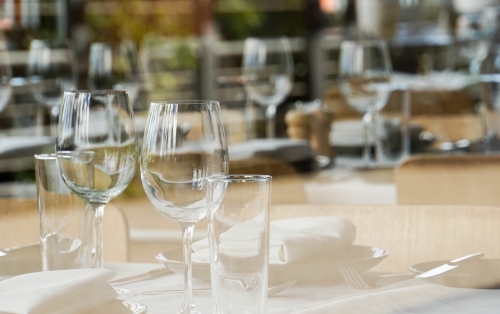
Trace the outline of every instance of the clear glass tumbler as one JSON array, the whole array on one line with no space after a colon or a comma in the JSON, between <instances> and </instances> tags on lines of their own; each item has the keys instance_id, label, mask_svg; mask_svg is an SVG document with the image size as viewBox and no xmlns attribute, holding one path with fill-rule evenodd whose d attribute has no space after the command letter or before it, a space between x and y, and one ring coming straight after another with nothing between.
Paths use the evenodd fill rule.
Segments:
<instances>
[{"instance_id":1,"label":"clear glass tumbler","mask_svg":"<svg viewBox=\"0 0 500 314\"><path fill-rule=\"evenodd\" d=\"M271 182L271 177L266 175L220 175L207 178L206 187L208 210L208 227L212 294L214 303L214 314L233 314L237 313L254 314L265 314L268 282L269 240L269 217Z\"/></svg>"}]
</instances>

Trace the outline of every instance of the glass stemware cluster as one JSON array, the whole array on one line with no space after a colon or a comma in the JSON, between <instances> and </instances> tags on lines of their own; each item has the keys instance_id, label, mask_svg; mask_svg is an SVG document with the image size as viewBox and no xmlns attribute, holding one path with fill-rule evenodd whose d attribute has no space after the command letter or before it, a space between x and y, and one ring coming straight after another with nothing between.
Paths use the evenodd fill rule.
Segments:
<instances>
[{"instance_id":1,"label":"glass stemware cluster","mask_svg":"<svg viewBox=\"0 0 500 314\"><path fill-rule=\"evenodd\" d=\"M211 175L228 174L228 152L219 103L215 101L172 101L172 102L151 102L144 136L140 162L142 182L147 196L157 210L164 216L177 222L182 229L185 267L184 284L184 304L181 313L197 313L193 300L191 280L191 244L194 225L207 214L206 204L205 179ZM61 103L56 148L58 167L65 183L75 194L86 201L85 229L90 231L82 241L89 267L103 267L102 222L105 205L124 190L133 178L138 158L137 139L134 125L133 110L128 93L124 91L103 90L105 91L83 91L65 92Z\"/></svg>"}]
</instances>

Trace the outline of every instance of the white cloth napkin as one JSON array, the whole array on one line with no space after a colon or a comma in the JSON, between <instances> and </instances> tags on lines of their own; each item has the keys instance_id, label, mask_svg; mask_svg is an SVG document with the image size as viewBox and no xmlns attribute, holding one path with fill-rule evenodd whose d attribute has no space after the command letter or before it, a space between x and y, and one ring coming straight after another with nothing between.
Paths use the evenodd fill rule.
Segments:
<instances>
[{"instance_id":1,"label":"white cloth napkin","mask_svg":"<svg viewBox=\"0 0 500 314\"><path fill-rule=\"evenodd\" d=\"M110 301L117 297L117 293L107 282L117 274L114 271L106 269L72 269L70 270L62 270L30 273L10 278L0 282L0 313L23 314L70 314L82 313L92 308Z\"/></svg>"},{"instance_id":2,"label":"white cloth napkin","mask_svg":"<svg viewBox=\"0 0 500 314\"><path fill-rule=\"evenodd\" d=\"M270 223L270 237L269 260L269 264L286 264L301 260L311 256L325 252L330 252L342 247L352 244L355 238L356 228L350 221L342 217L301 217L274 221ZM238 225L237 228L231 229L227 231L222 240L231 240L230 247L235 248L239 242L242 248L249 247L251 240L244 236L244 232ZM203 239L192 244L194 252L192 256L194 262L205 263L209 261L208 246L208 239Z\"/></svg>"}]
</instances>

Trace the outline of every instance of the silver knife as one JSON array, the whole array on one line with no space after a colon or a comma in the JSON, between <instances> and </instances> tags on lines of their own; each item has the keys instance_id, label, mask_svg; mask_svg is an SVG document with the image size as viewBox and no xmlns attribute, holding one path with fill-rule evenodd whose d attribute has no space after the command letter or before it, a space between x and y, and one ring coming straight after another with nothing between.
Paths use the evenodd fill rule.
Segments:
<instances>
[{"instance_id":1,"label":"silver knife","mask_svg":"<svg viewBox=\"0 0 500 314\"><path fill-rule=\"evenodd\" d=\"M472 260L475 259L483 257L485 255L481 252L477 252L479 253L475 253L464 256L450 261L445 264L442 265L425 272L421 274L416 276L416 278L422 278L422 279L431 277L439 275L449 271L456 268L461 263L467 262Z\"/></svg>"}]
</instances>

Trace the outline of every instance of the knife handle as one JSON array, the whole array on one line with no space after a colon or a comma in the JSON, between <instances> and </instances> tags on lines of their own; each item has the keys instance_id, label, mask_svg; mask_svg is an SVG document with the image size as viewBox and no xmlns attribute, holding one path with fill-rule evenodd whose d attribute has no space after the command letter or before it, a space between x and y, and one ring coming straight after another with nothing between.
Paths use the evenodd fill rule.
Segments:
<instances>
[{"instance_id":1,"label":"knife handle","mask_svg":"<svg viewBox=\"0 0 500 314\"><path fill-rule=\"evenodd\" d=\"M452 264L457 264L466 260L472 259L479 258L483 257L485 255L481 252L477 252L477 253L470 254L456 259L450 261L449 263Z\"/></svg>"}]
</instances>

